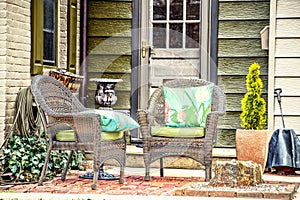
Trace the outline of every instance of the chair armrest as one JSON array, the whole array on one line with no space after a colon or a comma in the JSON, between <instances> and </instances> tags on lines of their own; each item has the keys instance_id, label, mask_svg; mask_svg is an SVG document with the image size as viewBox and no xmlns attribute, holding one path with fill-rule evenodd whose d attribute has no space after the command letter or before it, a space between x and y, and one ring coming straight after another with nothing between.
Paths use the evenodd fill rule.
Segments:
<instances>
[{"instance_id":1,"label":"chair armrest","mask_svg":"<svg viewBox=\"0 0 300 200\"><path fill-rule=\"evenodd\" d=\"M101 119L99 115L92 113L84 113L78 112L76 113L55 113L55 115L48 115L48 118L51 119L47 126L48 129L51 130L52 126L56 126L56 125L64 123L69 124L74 131L75 135L76 141L86 143L90 143L94 141L99 141L99 140L101 136ZM56 133L56 130L55 132L51 131L52 138Z\"/></svg>"},{"instance_id":2,"label":"chair armrest","mask_svg":"<svg viewBox=\"0 0 300 200\"><path fill-rule=\"evenodd\" d=\"M147 110L138 109L137 112L137 119L140 126L140 130L142 134L142 138L146 140L151 137L150 132L150 128L149 115L149 111Z\"/></svg>"},{"instance_id":3,"label":"chair armrest","mask_svg":"<svg viewBox=\"0 0 300 200\"><path fill-rule=\"evenodd\" d=\"M219 115L220 116L226 113L224 112L216 111L212 111L207 115L206 122L206 127L205 140L205 144L211 145L209 144L211 143L212 145L216 142L217 128Z\"/></svg>"}]
</instances>

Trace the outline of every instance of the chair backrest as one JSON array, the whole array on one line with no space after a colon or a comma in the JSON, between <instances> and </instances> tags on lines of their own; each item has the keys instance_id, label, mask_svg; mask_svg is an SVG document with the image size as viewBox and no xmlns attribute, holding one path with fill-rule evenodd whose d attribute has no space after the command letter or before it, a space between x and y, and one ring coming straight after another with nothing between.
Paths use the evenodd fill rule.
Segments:
<instances>
[{"instance_id":1,"label":"chair backrest","mask_svg":"<svg viewBox=\"0 0 300 200\"><path fill-rule=\"evenodd\" d=\"M46 115L51 113L51 115L55 115L55 113L74 113L79 112L85 110L85 108L74 94L69 90L61 83L52 77L45 75L38 75L32 78L31 85L31 89L36 101L39 105Z\"/></svg>"},{"instance_id":2,"label":"chair backrest","mask_svg":"<svg viewBox=\"0 0 300 200\"><path fill-rule=\"evenodd\" d=\"M174 88L178 88L193 87L208 85L212 84L214 85L213 94L212 98L211 111L217 111L223 113L225 113L226 109L226 98L224 92L216 85L211 82L201 79L192 79L185 78L181 79L176 79L168 81L167 81L160 87L156 90L154 92L151 96L148 103L148 108L150 112L150 116L151 115L156 119L152 119L160 125L164 125L165 123L165 118L164 97L163 86Z\"/></svg>"}]
</instances>

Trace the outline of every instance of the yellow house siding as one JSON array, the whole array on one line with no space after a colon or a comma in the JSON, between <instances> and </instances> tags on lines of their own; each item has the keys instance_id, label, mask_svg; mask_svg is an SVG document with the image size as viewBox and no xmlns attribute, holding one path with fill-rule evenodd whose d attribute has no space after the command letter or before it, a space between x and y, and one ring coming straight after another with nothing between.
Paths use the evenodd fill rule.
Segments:
<instances>
[{"instance_id":1,"label":"yellow house siding","mask_svg":"<svg viewBox=\"0 0 300 200\"><path fill-rule=\"evenodd\" d=\"M30 48L31 38L30 15L30 1L28 0L21 1L17 3L13 0L9 0L0 2L0 14L1 18L0 23L0 35L1 33L0 42L0 145L2 144L5 134L9 131L12 124L15 112L15 99L19 90L30 85Z\"/></svg>"},{"instance_id":2,"label":"yellow house siding","mask_svg":"<svg viewBox=\"0 0 300 200\"><path fill-rule=\"evenodd\" d=\"M87 93L87 107L99 107L99 105L95 103L96 82L90 82L89 79L94 78L120 78L124 81L116 84L115 92L118 98L117 103L112 107L115 109L130 110L131 72L131 54L132 50L131 45L132 40L131 38L132 16L132 1L112 1L108 0L104 1L96 1L92 0L88 2L88 17L87 48L87 70L88 82Z\"/></svg>"},{"instance_id":3,"label":"yellow house siding","mask_svg":"<svg viewBox=\"0 0 300 200\"><path fill-rule=\"evenodd\" d=\"M245 80L249 67L254 61L261 65L261 76L264 85L263 96L267 101L268 85L268 52L261 49L261 45L260 32L265 26L269 25L269 20L270 0L219 0L219 9L218 46L218 85L225 91L226 95L227 110L226 115L221 118L218 127L219 128L217 142L217 146L235 147L235 135L236 129L240 128L240 120L239 116L241 112L241 104L240 102L246 90Z\"/></svg>"},{"instance_id":4,"label":"yellow house siding","mask_svg":"<svg viewBox=\"0 0 300 200\"><path fill-rule=\"evenodd\" d=\"M275 88L282 88L282 107L284 118L286 128L293 128L300 136L300 110L298 107L300 100L300 70L299 66L300 62L300 6L298 0L277 0L272 2L272 7L275 12L272 16L270 30L273 30L270 35L270 39L271 49L270 49L273 53L269 60L272 70L269 78L273 79L269 87L273 92ZM270 120L269 122L270 128L274 130L282 127L281 115L276 96L274 97L269 107L270 112L269 116Z\"/></svg>"}]
</instances>

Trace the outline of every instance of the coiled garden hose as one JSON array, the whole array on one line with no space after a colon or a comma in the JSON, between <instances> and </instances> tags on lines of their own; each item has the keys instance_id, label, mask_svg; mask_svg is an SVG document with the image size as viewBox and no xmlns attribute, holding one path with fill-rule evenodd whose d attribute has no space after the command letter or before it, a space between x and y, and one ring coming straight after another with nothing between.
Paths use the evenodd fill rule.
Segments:
<instances>
[{"instance_id":1,"label":"coiled garden hose","mask_svg":"<svg viewBox=\"0 0 300 200\"><path fill-rule=\"evenodd\" d=\"M0 148L0 150L5 146L6 146L9 139L13 134L19 135L23 137L27 137L27 138L32 136L35 135L41 136L41 135L45 129L45 126L40 109L36 102L35 101L31 91L31 86L28 87L20 90L17 95L16 100L16 115L15 115L13 124L9 131L6 135L3 143Z\"/></svg>"}]
</instances>

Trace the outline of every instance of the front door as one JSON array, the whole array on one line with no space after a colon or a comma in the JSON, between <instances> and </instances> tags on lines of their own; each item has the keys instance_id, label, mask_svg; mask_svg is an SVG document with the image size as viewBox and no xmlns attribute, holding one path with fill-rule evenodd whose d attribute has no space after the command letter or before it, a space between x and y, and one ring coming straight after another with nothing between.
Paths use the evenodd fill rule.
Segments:
<instances>
[{"instance_id":1,"label":"front door","mask_svg":"<svg viewBox=\"0 0 300 200\"><path fill-rule=\"evenodd\" d=\"M209 30L208 22L209 16L209 0L146 0L142 2L141 9L141 46L140 95L140 108L146 108L148 99L151 92L166 80L185 77L193 77L209 79Z\"/></svg>"}]
</instances>

